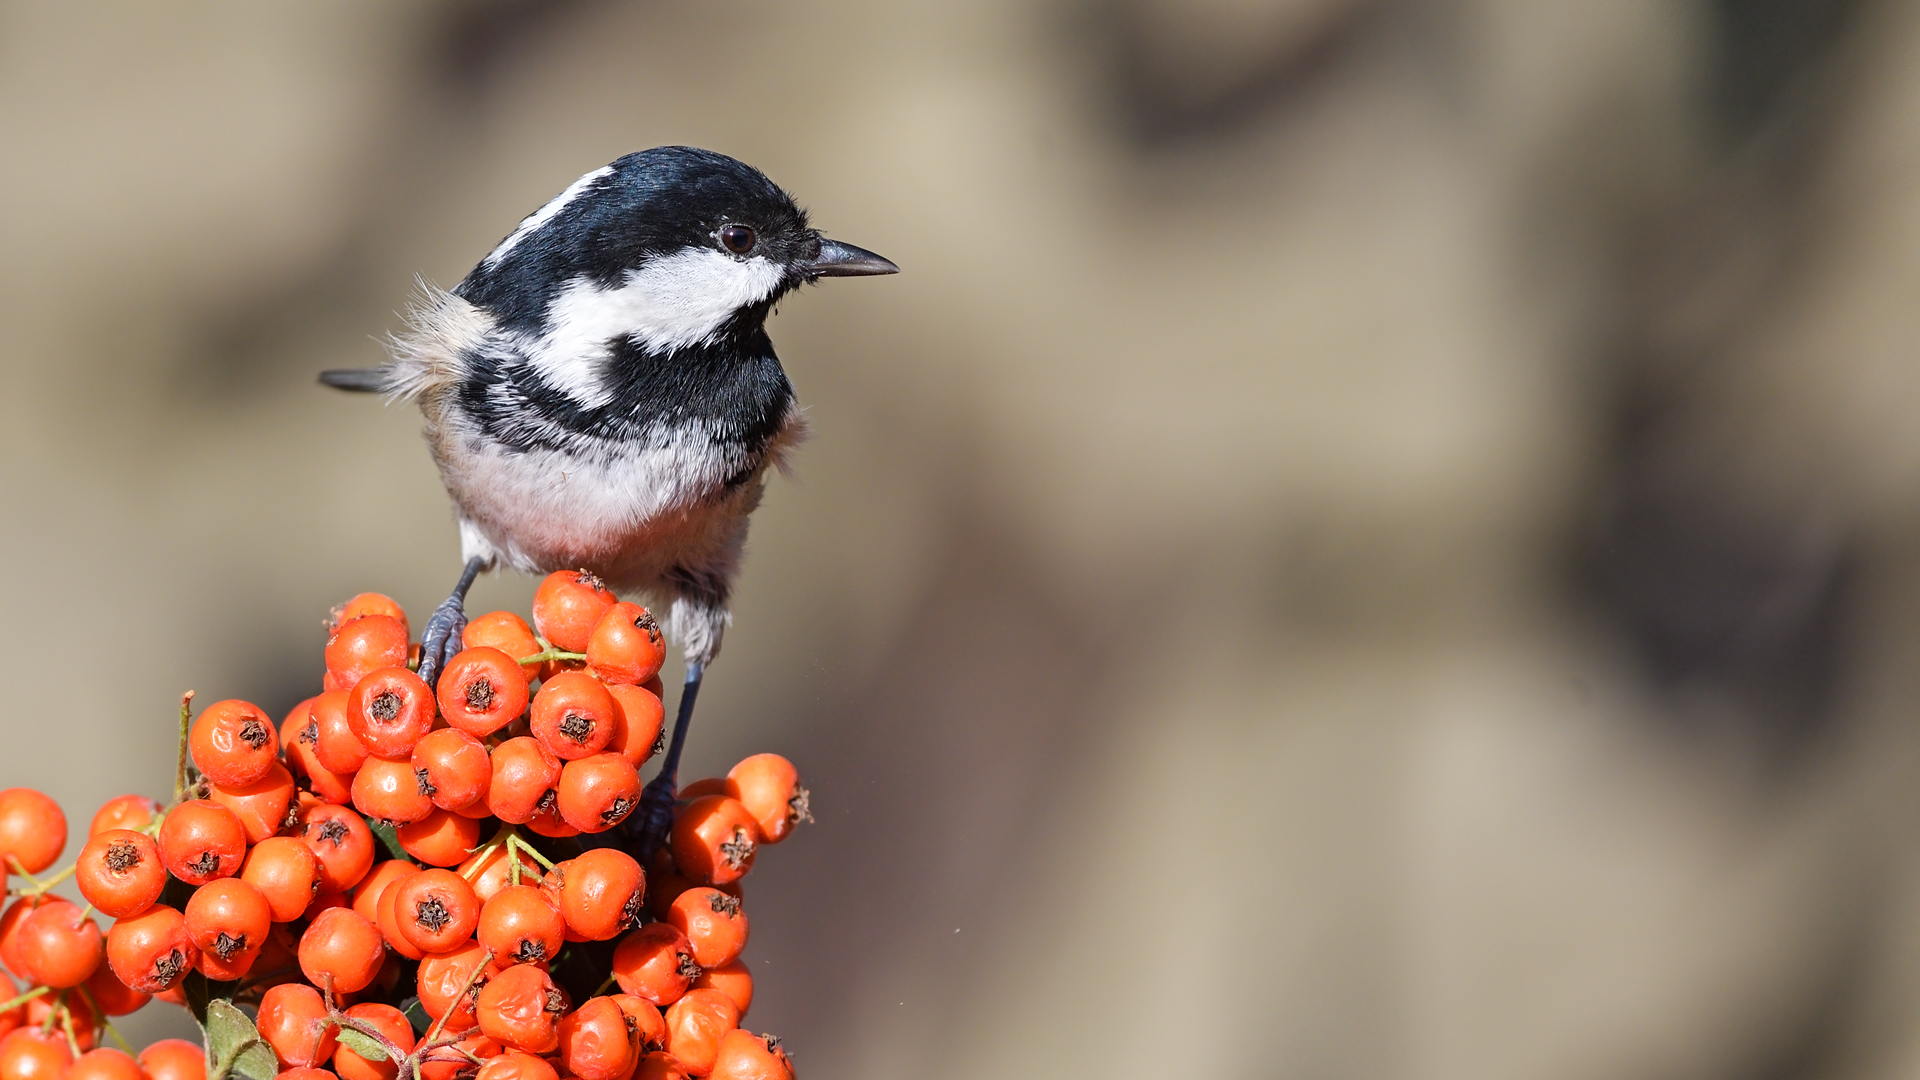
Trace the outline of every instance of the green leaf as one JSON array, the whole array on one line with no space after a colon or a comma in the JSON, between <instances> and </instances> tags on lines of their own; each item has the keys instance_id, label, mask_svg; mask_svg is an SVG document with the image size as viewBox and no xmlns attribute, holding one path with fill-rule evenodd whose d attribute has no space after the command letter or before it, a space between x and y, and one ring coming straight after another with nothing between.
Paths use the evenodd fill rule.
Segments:
<instances>
[{"instance_id":1,"label":"green leaf","mask_svg":"<svg viewBox=\"0 0 1920 1080\"><path fill-rule=\"evenodd\" d=\"M412 863L412 859L400 843L394 826L383 822L368 821L373 834L380 839L392 858Z\"/></svg>"},{"instance_id":2,"label":"green leaf","mask_svg":"<svg viewBox=\"0 0 1920 1080\"><path fill-rule=\"evenodd\" d=\"M230 1060L249 1044L259 1041L259 1034L253 1022L229 1001L217 998L207 1001L206 1008L207 1052L210 1061Z\"/></svg>"},{"instance_id":3,"label":"green leaf","mask_svg":"<svg viewBox=\"0 0 1920 1080\"><path fill-rule=\"evenodd\" d=\"M252 1080L273 1080L279 1070L278 1058L270 1045L262 1041L256 1040L238 1055L232 1066L230 1075Z\"/></svg>"},{"instance_id":4,"label":"green leaf","mask_svg":"<svg viewBox=\"0 0 1920 1080\"><path fill-rule=\"evenodd\" d=\"M376 1062L389 1059L389 1054L382 1044L366 1034L350 1028L340 1027L337 1032L339 1043L369 1062Z\"/></svg>"},{"instance_id":5,"label":"green leaf","mask_svg":"<svg viewBox=\"0 0 1920 1080\"><path fill-rule=\"evenodd\" d=\"M412 1027L416 1037L425 1035L432 1025L433 1019L428 1014L417 996L410 996L401 1002L400 1008Z\"/></svg>"},{"instance_id":6,"label":"green leaf","mask_svg":"<svg viewBox=\"0 0 1920 1080\"><path fill-rule=\"evenodd\" d=\"M272 1080L278 1070L278 1061L271 1047L262 1041L253 1022L227 999L215 997L206 1001L204 1029L206 1033L210 1080L225 1080L230 1077L238 1077L242 1080Z\"/></svg>"}]
</instances>

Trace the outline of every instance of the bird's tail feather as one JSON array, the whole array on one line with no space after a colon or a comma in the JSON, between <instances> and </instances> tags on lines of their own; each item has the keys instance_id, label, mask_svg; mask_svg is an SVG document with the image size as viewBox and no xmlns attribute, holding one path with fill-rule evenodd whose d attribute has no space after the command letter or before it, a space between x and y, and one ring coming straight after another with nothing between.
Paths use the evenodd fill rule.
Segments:
<instances>
[{"instance_id":1,"label":"bird's tail feather","mask_svg":"<svg viewBox=\"0 0 1920 1080\"><path fill-rule=\"evenodd\" d=\"M317 378L321 384L343 390L357 392L380 392L387 389L387 373L383 367L335 369L322 371Z\"/></svg>"}]
</instances>

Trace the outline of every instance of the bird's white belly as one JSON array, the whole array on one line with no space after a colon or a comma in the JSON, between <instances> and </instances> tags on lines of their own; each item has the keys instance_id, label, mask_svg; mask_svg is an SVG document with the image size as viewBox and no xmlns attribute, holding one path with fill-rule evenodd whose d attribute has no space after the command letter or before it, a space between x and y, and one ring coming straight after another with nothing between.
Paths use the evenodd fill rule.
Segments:
<instances>
[{"instance_id":1,"label":"bird's white belly","mask_svg":"<svg viewBox=\"0 0 1920 1080\"><path fill-rule=\"evenodd\" d=\"M737 524L758 500L759 477L728 489L726 481L754 465L742 450L732 450L694 429L661 443L586 456L539 450L520 452L469 443L455 464L443 457L443 478L461 513L464 557L492 557L529 572L589 568L619 588L647 588L675 567L698 568L722 556Z\"/></svg>"}]
</instances>

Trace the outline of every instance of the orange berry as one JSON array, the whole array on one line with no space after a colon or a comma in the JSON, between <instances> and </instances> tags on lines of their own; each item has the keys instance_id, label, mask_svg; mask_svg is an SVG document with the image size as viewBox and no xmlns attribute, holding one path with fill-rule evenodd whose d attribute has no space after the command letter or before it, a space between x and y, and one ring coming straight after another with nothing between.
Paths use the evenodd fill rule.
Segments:
<instances>
[{"instance_id":1,"label":"orange berry","mask_svg":"<svg viewBox=\"0 0 1920 1080\"><path fill-rule=\"evenodd\" d=\"M442 809L437 809L419 821L401 825L395 831L402 848L411 856L430 866L446 867L457 865L469 856L480 840L481 821Z\"/></svg>"},{"instance_id":2,"label":"orange berry","mask_svg":"<svg viewBox=\"0 0 1920 1080\"><path fill-rule=\"evenodd\" d=\"M450 1008L454 1013L444 1021L443 1029L452 1033L472 1028L476 1023L474 1008L480 992L497 968L487 970L492 963L486 948L479 942L469 941L451 950L428 956L420 962L416 977L416 991L422 1007L437 1022Z\"/></svg>"},{"instance_id":3,"label":"orange berry","mask_svg":"<svg viewBox=\"0 0 1920 1080\"><path fill-rule=\"evenodd\" d=\"M21 870L35 875L53 864L64 849L67 831L66 818L56 802L39 791L27 788L11 788L0 791L0 866L7 874Z\"/></svg>"},{"instance_id":4,"label":"orange berry","mask_svg":"<svg viewBox=\"0 0 1920 1080\"><path fill-rule=\"evenodd\" d=\"M689 991L666 1009L667 1039L666 1050L684 1064L691 1073L703 1076L711 1073L715 1067L721 1040L738 1026L738 1011L731 1000L720 991L695 989Z\"/></svg>"},{"instance_id":5,"label":"orange berry","mask_svg":"<svg viewBox=\"0 0 1920 1080\"><path fill-rule=\"evenodd\" d=\"M636 767L618 753L601 753L589 757L567 762L556 790L556 809L563 820L575 829L588 833L604 832L623 821L638 805L642 785Z\"/></svg>"},{"instance_id":6,"label":"orange berry","mask_svg":"<svg viewBox=\"0 0 1920 1080\"><path fill-rule=\"evenodd\" d=\"M238 954L257 951L264 942L272 921L272 907L258 888L237 877L213 881L196 890L188 900L184 912L187 929L196 947L206 954L213 954L223 964L232 963Z\"/></svg>"},{"instance_id":7,"label":"orange berry","mask_svg":"<svg viewBox=\"0 0 1920 1080\"><path fill-rule=\"evenodd\" d=\"M561 775L561 761L535 739L527 735L507 740L495 747L491 755L492 769L487 802L494 815L508 823L521 824L530 820L543 802L548 799Z\"/></svg>"},{"instance_id":8,"label":"orange berry","mask_svg":"<svg viewBox=\"0 0 1920 1080\"><path fill-rule=\"evenodd\" d=\"M462 634L462 650L484 647L493 648L515 660L535 655L542 650L531 628L513 612L495 611L470 620ZM537 676L540 667L538 663L519 664L524 680L530 681Z\"/></svg>"},{"instance_id":9,"label":"orange berry","mask_svg":"<svg viewBox=\"0 0 1920 1080\"><path fill-rule=\"evenodd\" d=\"M115 1048L98 1048L88 1051L75 1060L67 1073L67 1080L147 1080L145 1072L133 1056Z\"/></svg>"},{"instance_id":10,"label":"orange berry","mask_svg":"<svg viewBox=\"0 0 1920 1080\"><path fill-rule=\"evenodd\" d=\"M286 767L275 761L264 776L245 786L231 787L214 783L208 799L227 808L241 824L249 843L258 843L295 823L296 789L293 777Z\"/></svg>"},{"instance_id":11,"label":"orange berry","mask_svg":"<svg viewBox=\"0 0 1920 1080\"><path fill-rule=\"evenodd\" d=\"M558 1021L567 1009L566 997L541 967L529 964L515 964L495 975L481 992L477 1004L477 1015L482 1032L506 1046L529 1053L544 1054L552 1052L558 1045Z\"/></svg>"},{"instance_id":12,"label":"orange berry","mask_svg":"<svg viewBox=\"0 0 1920 1080\"><path fill-rule=\"evenodd\" d=\"M550 751L561 760L572 760L598 753L606 747L617 729L616 704L604 685L583 672L562 672L545 681L533 699L530 711L530 732Z\"/></svg>"},{"instance_id":13,"label":"orange berry","mask_svg":"<svg viewBox=\"0 0 1920 1080\"><path fill-rule=\"evenodd\" d=\"M389 616L401 624L403 635L408 634L408 622L403 608L393 599L383 594L369 592L356 595L332 611L332 624L335 629L344 624L369 615Z\"/></svg>"},{"instance_id":14,"label":"orange berry","mask_svg":"<svg viewBox=\"0 0 1920 1080\"><path fill-rule=\"evenodd\" d=\"M612 972L622 991L660 1007L668 1006L686 993L699 970L693 958L690 944L682 932L667 923L651 923L636 930L620 941L613 956Z\"/></svg>"},{"instance_id":15,"label":"orange berry","mask_svg":"<svg viewBox=\"0 0 1920 1080\"><path fill-rule=\"evenodd\" d=\"M411 1025L400 1010L390 1005L375 1003L361 1003L344 1010L347 1017L373 1028L401 1050L403 1055L411 1053L416 1041ZM343 1041L337 1044L333 1057L334 1070L341 1080L395 1080L399 1064L387 1057L372 1061L359 1055Z\"/></svg>"},{"instance_id":16,"label":"orange berry","mask_svg":"<svg viewBox=\"0 0 1920 1080\"><path fill-rule=\"evenodd\" d=\"M337 907L352 907L348 893L333 891L323 891L316 894L303 913L303 918L310 920L316 917L321 911Z\"/></svg>"},{"instance_id":17,"label":"orange berry","mask_svg":"<svg viewBox=\"0 0 1920 1080\"><path fill-rule=\"evenodd\" d=\"M189 754L195 766L213 784L231 787L244 787L259 779L276 760L279 748L275 724L263 711L251 703L238 700L222 700L206 707L191 725L188 742Z\"/></svg>"},{"instance_id":18,"label":"orange berry","mask_svg":"<svg viewBox=\"0 0 1920 1080\"><path fill-rule=\"evenodd\" d=\"M308 704L309 721L314 727L313 753L318 763L338 776L350 778L368 756L368 750L354 732L349 710L350 694L348 690L329 690L315 697Z\"/></svg>"},{"instance_id":19,"label":"orange berry","mask_svg":"<svg viewBox=\"0 0 1920 1080\"><path fill-rule=\"evenodd\" d=\"M184 916L177 910L164 904L155 904L144 912L117 920L109 930L106 941L106 960L114 975L126 986L138 992L157 995L173 988L194 968L199 954L186 927Z\"/></svg>"},{"instance_id":20,"label":"orange berry","mask_svg":"<svg viewBox=\"0 0 1920 1080\"><path fill-rule=\"evenodd\" d=\"M283 1069L275 1075L274 1080L338 1080L337 1074L328 1069L316 1067L293 1067ZM452 1080L452 1077L436 1077L435 1080Z\"/></svg>"},{"instance_id":21,"label":"orange berry","mask_svg":"<svg viewBox=\"0 0 1920 1080\"><path fill-rule=\"evenodd\" d=\"M438 868L424 870L399 880L395 885L394 909L399 931L422 953L440 953L452 950L471 937L479 924L480 904L470 885L455 872Z\"/></svg>"},{"instance_id":22,"label":"orange berry","mask_svg":"<svg viewBox=\"0 0 1920 1080\"><path fill-rule=\"evenodd\" d=\"M477 737L455 727L435 730L421 738L412 751L412 763L416 770L425 770L431 800L444 810L457 810L470 806L484 798L491 783L492 764L486 747Z\"/></svg>"},{"instance_id":23,"label":"orange berry","mask_svg":"<svg viewBox=\"0 0 1920 1080\"><path fill-rule=\"evenodd\" d=\"M285 923L300 918L320 891L322 880L321 867L312 847L302 838L277 836L263 839L250 850L243 862L239 878L259 891L269 905L272 923Z\"/></svg>"},{"instance_id":24,"label":"orange berry","mask_svg":"<svg viewBox=\"0 0 1920 1080\"><path fill-rule=\"evenodd\" d=\"M127 794L109 800L95 813L89 828L89 838L111 829L141 830L162 814L164 808L157 801L143 795Z\"/></svg>"},{"instance_id":25,"label":"orange berry","mask_svg":"<svg viewBox=\"0 0 1920 1080\"><path fill-rule=\"evenodd\" d=\"M426 790L425 772L415 770L410 760L393 760L369 756L359 769L352 784L353 806L362 814L371 819L397 824L420 820L432 813L435 808Z\"/></svg>"},{"instance_id":26,"label":"orange berry","mask_svg":"<svg viewBox=\"0 0 1920 1080\"><path fill-rule=\"evenodd\" d=\"M324 988L330 985L334 993L353 993L371 985L384 959L383 938L375 925L349 908L333 908L320 912L302 936L298 949L298 961L303 974L312 985Z\"/></svg>"},{"instance_id":27,"label":"orange berry","mask_svg":"<svg viewBox=\"0 0 1920 1080\"><path fill-rule=\"evenodd\" d=\"M735 959L725 964L704 969L699 977L694 980L692 988L717 990L727 995L735 1004L741 1017L747 1015L753 996L753 982L749 968L743 960Z\"/></svg>"},{"instance_id":28,"label":"orange berry","mask_svg":"<svg viewBox=\"0 0 1920 1080\"><path fill-rule=\"evenodd\" d=\"M110 1017L130 1014L145 1006L152 999L150 995L133 990L120 981L114 973L110 964L101 964L83 985L103 1015Z\"/></svg>"},{"instance_id":29,"label":"orange berry","mask_svg":"<svg viewBox=\"0 0 1920 1080\"><path fill-rule=\"evenodd\" d=\"M0 916L0 960L17 975L24 977L22 963L19 954L19 928L24 919L47 898L28 897L17 898Z\"/></svg>"},{"instance_id":30,"label":"orange berry","mask_svg":"<svg viewBox=\"0 0 1920 1080\"><path fill-rule=\"evenodd\" d=\"M335 630L325 649L326 669L338 688L350 689L371 672L388 667L405 667L409 652L409 629L397 619L382 615L368 615L343 624Z\"/></svg>"},{"instance_id":31,"label":"orange berry","mask_svg":"<svg viewBox=\"0 0 1920 1080\"><path fill-rule=\"evenodd\" d=\"M537 588L532 606L534 623L540 634L564 651L584 652L590 639L592 629L602 615L617 602L617 598L594 574L581 570L556 572L548 575Z\"/></svg>"},{"instance_id":32,"label":"orange berry","mask_svg":"<svg viewBox=\"0 0 1920 1080\"><path fill-rule=\"evenodd\" d=\"M793 1080L794 1075L791 1063L776 1037L768 1035L757 1035L735 1028L721 1039L710 1076L711 1080Z\"/></svg>"},{"instance_id":33,"label":"orange berry","mask_svg":"<svg viewBox=\"0 0 1920 1080\"><path fill-rule=\"evenodd\" d=\"M247 835L242 823L227 807L211 800L196 800L183 803L169 812L158 833L157 846L163 863L171 874L190 885L199 886L216 879L230 876L238 871L246 849Z\"/></svg>"},{"instance_id":34,"label":"orange berry","mask_svg":"<svg viewBox=\"0 0 1920 1080\"><path fill-rule=\"evenodd\" d=\"M647 894L649 910L657 921L665 921L670 913L672 904L682 893L699 885L679 872L669 852L663 849L657 853L648 871L648 887ZM738 899L743 899L742 882L737 881L713 887Z\"/></svg>"},{"instance_id":35,"label":"orange berry","mask_svg":"<svg viewBox=\"0 0 1920 1080\"><path fill-rule=\"evenodd\" d=\"M706 777L694 781L678 788L676 795L677 802L686 803L710 795L721 795L732 797L736 796L736 789L726 777Z\"/></svg>"},{"instance_id":36,"label":"orange berry","mask_svg":"<svg viewBox=\"0 0 1920 1080\"><path fill-rule=\"evenodd\" d=\"M373 866L376 842L370 829L362 818L351 810L337 806L316 806L303 811L300 836L315 856L318 866L321 892L341 892L354 888Z\"/></svg>"},{"instance_id":37,"label":"orange berry","mask_svg":"<svg viewBox=\"0 0 1920 1080\"><path fill-rule=\"evenodd\" d=\"M736 799L718 795L707 795L693 800L676 814L671 833L671 848L675 862L688 877L705 884L724 884L742 878L751 868L758 847L758 823L744 805Z\"/></svg>"},{"instance_id":38,"label":"orange berry","mask_svg":"<svg viewBox=\"0 0 1920 1080\"><path fill-rule=\"evenodd\" d=\"M730 793L746 807L759 825L761 842L771 844L781 842L798 823L812 821L807 790L799 784L797 771L788 759L776 754L762 753L745 758L729 771L728 777L735 789Z\"/></svg>"},{"instance_id":39,"label":"orange berry","mask_svg":"<svg viewBox=\"0 0 1920 1080\"><path fill-rule=\"evenodd\" d=\"M44 1035L37 1026L14 1030L0 1040L0 1078L7 1080L64 1080L74 1059L62 1032L50 1032Z\"/></svg>"},{"instance_id":40,"label":"orange berry","mask_svg":"<svg viewBox=\"0 0 1920 1080\"><path fill-rule=\"evenodd\" d=\"M157 901L167 881L167 874L154 841L144 834L124 829L112 829L93 836L82 849L75 866L76 885L84 898L106 916L117 918L143 911Z\"/></svg>"},{"instance_id":41,"label":"orange berry","mask_svg":"<svg viewBox=\"0 0 1920 1080\"><path fill-rule=\"evenodd\" d=\"M315 749L318 743L318 723L311 711L312 698L295 707L280 727L280 743L287 768L297 780L305 779L313 795L323 801L342 806L350 801L350 775L345 777L326 768L318 759Z\"/></svg>"},{"instance_id":42,"label":"orange berry","mask_svg":"<svg viewBox=\"0 0 1920 1080\"><path fill-rule=\"evenodd\" d=\"M426 952L418 948L401 930L395 903L400 885L411 873L388 885L377 902L375 923L388 948L405 959L417 961L425 958Z\"/></svg>"},{"instance_id":43,"label":"orange berry","mask_svg":"<svg viewBox=\"0 0 1920 1080\"><path fill-rule=\"evenodd\" d=\"M417 867L405 860L387 860L373 865L371 869L353 889L351 895L351 908L370 921L377 921L378 904L387 887L395 881L417 871Z\"/></svg>"},{"instance_id":44,"label":"orange berry","mask_svg":"<svg viewBox=\"0 0 1920 1080\"><path fill-rule=\"evenodd\" d=\"M558 894L558 907L569 929L583 940L610 940L637 924L644 909L645 874L630 855L611 847L589 850L561 865L542 885L550 892Z\"/></svg>"},{"instance_id":45,"label":"orange berry","mask_svg":"<svg viewBox=\"0 0 1920 1080\"><path fill-rule=\"evenodd\" d=\"M138 1060L150 1080L206 1080L206 1066L204 1053L200 1046L183 1039L171 1038L157 1041L139 1053Z\"/></svg>"},{"instance_id":46,"label":"orange berry","mask_svg":"<svg viewBox=\"0 0 1920 1080\"><path fill-rule=\"evenodd\" d=\"M541 1057L517 1051L508 1051L486 1062L476 1076L474 1080L558 1080L558 1074L554 1067Z\"/></svg>"},{"instance_id":47,"label":"orange berry","mask_svg":"<svg viewBox=\"0 0 1920 1080\"><path fill-rule=\"evenodd\" d=\"M589 670L604 682L637 685L644 683L660 671L666 656L664 636L654 615L638 603L620 602L607 609L595 623L584 651Z\"/></svg>"},{"instance_id":48,"label":"orange berry","mask_svg":"<svg viewBox=\"0 0 1920 1080\"><path fill-rule=\"evenodd\" d=\"M656 1051L645 1054L641 1059L631 1080L692 1080L693 1075L686 1067L670 1054L663 1051Z\"/></svg>"},{"instance_id":49,"label":"orange berry","mask_svg":"<svg viewBox=\"0 0 1920 1080\"><path fill-rule=\"evenodd\" d=\"M605 749L609 752L618 753L637 768L663 749L664 706L659 696L646 687L615 684L606 687L616 706L615 730Z\"/></svg>"},{"instance_id":50,"label":"orange berry","mask_svg":"<svg viewBox=\"0 0 1920 1080\"><path fill-rule=\"evenodd\" d=\"M543 890L529 885L502 888L483 903L476 932L479 942L505 962L536 963L552 960L563 946L566 926L563 917Z\"/></svg>"},{"instance_id":51,"label":"orange berry","mask_svg":"<svg viewBox=\"0 0 1920 1080\"><path fill-rule=\"evenodd\" d=\"M552 838L567 838L579 836L581 832L560 817L556 799L545 799L537 813L524 824L526 828L537 835Z\"/></svg>"},{"instance_id":52,"label":"orange berry","mask_svg":"<svg viewBox=\"0 0 1920 1080\"><path fill-rule=\"evenodd\" d=\"M332 1056L337 1042L336 1031L327 1021L328 1014L323 997L316 989L303 983L282 983L268 989L261 998L256 1024L262 1038L273 1048L282 1068L314 1068L325 1062Z\"/></svg>"},{"instance_id":53,"label":"orange berry","mask_svg":"<svg viewBox=\"0 0 1920 1080\"><path fill-rule=\"evenodd\" d=\"M63 989L84 982L102 962L105 950L104 941L97 925L76 906L64 900L54 899L44 902L24 918L19 927L18 955L25 969L21 974L35 983Z\"/></svg>"},{"instance_id":54,"label":"orange berry","mask_svg":"<svg viewBox=\"0 0 1920 1080\"><path fill-rule=\"evenodd\" d=\"M439 677L435 689L442 715L452 727L479 738L484 738L517 719L527 707L529 700L529 679L515 657L489 645L465 649L451 659Z\"/></svg>"},{"instance_id":55,"label":"orange berry","mask_svg":"<svg viewBox=\"0 0 1920 1080\"><path fill-rule=\"evenodd\" d=\"M641 1054L663 1048L665 1044L666 1030L664 1018L659 1008L644 999L622 992L611 997L628 1018L634 1030L637 1048Z\"/></svg>"},{"instance_id":56,"label":"orange berry","mask_svg":"<svg viewBox=\"0 0 1920 1080\"><path fill-rule=\"evenodd\" d=\"M712 887L696 887L683 893L673 902L667 921L685 934L692 948L695 962L703 968L713 968L735 961L744 949L749 934L749 922L739 899Z\"/></svg>"},{"instance_id":57,"label":"orange berry","mask_svg":"<svg viewBox=\"0 0 1920 1080\"><path fill-rule=\"evenodd\" d=\"M414 745L432 729L437 707L432 691L418 675L403 666L388 666L370 672L354 684L348 698L347 713L352 732L372 755L396 759L410 756Z\"/></svg>"},{"instance_id":58,"label":"orange berry","mask_svg":"<svg viewBox=\"0 0 1920 1080\"><path fill-rule=\"evenodd\" d=\"M593 997L561 1019L558 1026L558 1052L562 1069L579 1080L624 1080L635 1066L638 1053L626 1013L610 997Z\"/></svg>"},{"instance_id":59,"label":"orange berry","mask_svg":"<svg viewBox=\"0 0 1920 1080\"><path fill-rule=\"evenodd\" d=\"M463 1077L473 1077L475 1060L484 1064L500 1056L505 1051L498 1042L481 1034L475 1033L447 1047L429 1051L421 1062L421 1080L459 1080Z\"/></svg>"}]
</instances>

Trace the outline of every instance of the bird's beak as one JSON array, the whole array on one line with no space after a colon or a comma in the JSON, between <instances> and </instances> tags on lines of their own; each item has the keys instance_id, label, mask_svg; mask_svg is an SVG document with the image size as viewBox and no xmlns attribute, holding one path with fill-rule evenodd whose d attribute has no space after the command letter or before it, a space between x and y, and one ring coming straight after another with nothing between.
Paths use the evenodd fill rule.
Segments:
<instances>
[{"instance_id":1,"label":"bird's beak","mask_svg":"<svg viewBox=\"0 0 1920 1080\"><path fill-rule=\"evenodd\" d=\"M885 275L899 273L899 267L886 258L867 250L822 237L819 255L803 268L809 277Z\"/></svg>"}]
</instances>

